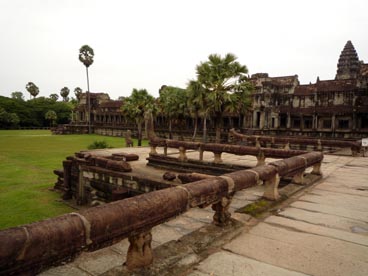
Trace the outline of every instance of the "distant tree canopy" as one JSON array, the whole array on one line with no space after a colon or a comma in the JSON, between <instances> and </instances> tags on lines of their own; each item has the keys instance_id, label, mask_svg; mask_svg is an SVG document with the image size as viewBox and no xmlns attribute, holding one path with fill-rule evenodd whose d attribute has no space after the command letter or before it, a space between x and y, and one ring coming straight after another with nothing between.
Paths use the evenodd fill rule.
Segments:
<instances>
[{"instance_id":1,"label":"distant tree canopy","mask_svg":"<svg viewBox=\"0 0 368 276\"><path fill-rule=\"evenodd\" d=\"M71 102L58 102L51 98L39 97L31 100L25 101L21 101L16 99L0 96L0 109L7 113L3 116L9 116L6 114L16 114L19 120L18 123L14 124L15 120L15 116L13 116L12 124L8 124L0 123L0 128L28 127L48 127L50 123L45 117L46 111L53 110L57 115L56 124L65 124L70 122L71 114L72 110L74 107Z\"/></svg>"},{"instance_id":2,"label":"distant tree canopy","mask_svg":"<svg viewBox=\"0 0 368 276\"><path fill-rule=\"evenodd\" d=\"M24 100L24 96L22 92L16 91L11 93L11 97L14 99L20 100Z\"/></svg>"}]
</instances>

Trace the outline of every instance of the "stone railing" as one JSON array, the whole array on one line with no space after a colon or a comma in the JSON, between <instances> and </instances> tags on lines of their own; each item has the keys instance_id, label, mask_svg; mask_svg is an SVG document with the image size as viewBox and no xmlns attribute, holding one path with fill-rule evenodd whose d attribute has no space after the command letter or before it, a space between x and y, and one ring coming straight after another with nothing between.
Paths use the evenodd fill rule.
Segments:
<instances>
[{"instance_id":1,"label":"stone railing","mask_svg":"<svg viewBox=\"0 0 368 276\"><path fill-rule=\"evenodd\" d=\"M289 137L281 137L250 135L245 135L238 132L233 129L232 128L229 132L236 140L244 142L249 142L257 147L263 145L268 144L271 146L278 144L283 145L285 149L290 149L290 145L307 146L312 146L313 150L322 151L324 147L349 148L351 149L353 156L357 156L361 149L361 143L354 141L334 140L311 138Z\"/></svg>"},{"instance_id":2,"label":"stone railing","mask_svg":"<svg viewBox=\"0 0 368 276\"><path fill-rule=\"evenodd\" d=\"M192 208L211 205L214 211L213 222L219 226L229 224L230 216L228 209L235 192L263 183L265 187L265 198L278 199L278 184L281 176L296 176L302 181L304 170L309 167L313 167L312 174L321 175L321 163L324 155L319 152L311 152L247 170L243 170L201 180L176 187L164 189L117 201L85 210L78 213L71 213L42 221L0 231L0 273L5 274L19 274L23 273L34 274L49 266L68 260L85 250L92 251L112 244L124 238L129 238L130 245L127 254L126 263L127 269L134 269L152 264L153 258L151 246L152 237L151 228L182 214Z\"/></svg>"},{"instance_id":3,"label":"stone railing","mask_svg":"<svg viewBox=\"0 0 368 276\"><path fill-rule=\"evenodd\" d=\"M159 156L167 156L167 152L168 148L174 148L179 150L179 154L178 161L187 161L188 159L186 152L188 150L198 150L199 154L199 160L202 161L203 159L203 155L205 151L212 152L214 155L213 163L218 164L222 162L221 157L222 153L228 153L238 155L249 155L257 157L257 166L264 165L267 157L272 158L286 158L306 153L306 151L298 150L270 149L272 148L262 148L258 145L257 147L212 143L189 142L158 138L150 138L150 145L151 149L150 153L150 157ZM163 154L157 154L157 147L163 147Z\"/></svg>"}]
</instances>

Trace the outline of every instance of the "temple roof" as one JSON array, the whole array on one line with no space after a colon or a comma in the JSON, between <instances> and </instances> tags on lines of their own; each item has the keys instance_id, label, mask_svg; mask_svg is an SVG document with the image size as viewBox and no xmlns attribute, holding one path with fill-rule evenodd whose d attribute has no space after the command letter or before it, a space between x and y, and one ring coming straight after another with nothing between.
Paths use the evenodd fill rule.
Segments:
<instances>
[{"instance_id":1,"label":"temple roof","mask_svg":"<svg viewBox=\"0 0 368 276\"><path fill-rule=\"evenodd\" d=\"M359 71L360 66L360 62L358 56L354 47L351 41L349 40L344 47L340 55L337 66L337 71L336 78L337 80L346 79L356 78L357 74Z\"/></svg>"}]
</instances>

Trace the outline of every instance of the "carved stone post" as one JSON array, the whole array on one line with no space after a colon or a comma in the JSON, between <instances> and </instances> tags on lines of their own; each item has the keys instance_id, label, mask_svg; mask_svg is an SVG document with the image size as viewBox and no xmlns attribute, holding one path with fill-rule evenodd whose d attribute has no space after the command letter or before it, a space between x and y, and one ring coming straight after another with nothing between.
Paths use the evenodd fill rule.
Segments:
<instances>
[{"instance_id":1,"label":"carved stone post","mask_svg":"<svg viewBox=\"0 0 368 276\"><path fill-rule=\"evenodd\" d=\"M289 142L284 146L284 150L290 150L290 143Z\"/></svg>"},{"instance_id":2,"label":"carved stone post","mask_svg":"<svg viewBox=\"0 0 368 276\"><path fill-rule=\"evenodd\" d=\"M256 142L255 147L260 148L261 147L258 136L256 139Z\"/></svg>"},{"instance_id":3,"label":"carved stone post","mask_svg":"<svg viewBox=\"0 0 368 276\"><path fill-rule=\"evenodd\" d=\"M164 149L164 155L167 156L167 146L165 144Z\"/></svg>"},{"instance_id":4,"label":"carved stone post","mask_svg":"<svg viewBox=\"0 0 368 276\"><path fill-rule=\"evenodd\" d=\"M186 161L188 159L186 155L186 148L182 147L179 147L179 160L182 161Z\"/></svg>"},{"instance_id":5,"label":"carved stone post","mask_svg":"<svg viewBox=\"0 0 368 276\"><path fill-rule=\"evenodd\" d=\"M230 195L226 197L222 197L220 201L212 205L212 210L216 211L213 217L213 223L218 226L225 226L229 224L231 216L231 214L228 210L231 203L232 198L232 194L230 197Z\"/></svg>"},{"instance_id":6,"label":"carved stone post","mask_svg":"<svg viewBox=\"0 0 368 276\"><path fill-rule=\"evenodd\" d=\"M266 158L263 151L259 151L259 152L257 156L257 162L256 166L260 166L265 165L265 160Z\"/></svg>"},{"instance_id":7,"label":"carved stone post","mask_svg":"<svg viewBox=\"0 0 368 276\"><path fill-rule=\"evenodd\" d=\"M71 183L71 177L72 161L70 160L67 160L63 161L63 167L64 175L63 180L64 192L63 199L65 200L70 199L72 198Z\"/></svg>"},{"instance_id":8,"label":"carved stone post","mask_svg":"<svg viewBox=\"0 0 368 276\"><path fill-rule=\"evenodd\" d=\"M313 165L313 169L311 173L312 174L318 175L322 175L321 167L322 163L323 162L319 162L319 163Z\"/></svg>"},{"instance_id":9,"label":"carved stone post","mask_svg":"<svg viewBox=\"0 0 368 276\"><path fill-rule=\"evenodd\" d=\"M278 187L280 180L278 173L276 173L275 176L270 179L265 181L265 190L263 196L263 197L272 200L278 200L280 196L279 195L278 191Z\"/></svg>"},{"instance_id":10,"label":"carved stone post","mask_svg":"<svg viewBox=\"0 0 368 276\"><path fill-rule=\"evenodd\" d=\"M304 184L304 170L300 172L299 172L293 176L292 183L299 184Z\"/></svg>"},{"instance_id":11,"label":"carved stone post","mask_svg":"<svg viewBox=\"0 0 368 276\"><path fill-rule=\"evenodd\" d=\"M320 139L318 139L317 142L317 149L318 151L322 151L323 149L322 144Z\"/></svg>"},{"instance_id":12,"label":"carved stone post","mask_svg":"<svg viewBox=\"0 0 368 276\"><path fill-rule=\"evenodd\" d=\"M222 162L221 155L223 154L220 152L214 152L214 163L215 163L217 164Z\"/></svg>"},{"instance_id":13,"label":"carved stone post","mask_svg":"<svg viewBox=\"0 0 368 276\"><path fill-rule=\"evenodd\" d=\"M199 160L202 161L203 161L203 157L204 151L201 145L199 148Z\"/></svg>"},{"instance_id":14,"label":"carved stone post","mask_svg":"<svg viewBox=\"0 0 368 276\"><path fill-rule=\"evenodd\" d=\"M129 242L130 244L128 249L126 261L125 265L126 265L127 269L132 270L150 265L153 261L153 254L151 246L152 238L151 230L135 235L129 237Z\"/></svg>"},{"instance_id":15,"label":"carved stone post","mask_svg":"<svg viewBox=\"0 0 368 276\"><path fill-rule=\"evenodd\" d=\"M156 147L158 146L154 145L151 145L150 148L150 154L157 154Z\"/></svg>"}]
</instances>

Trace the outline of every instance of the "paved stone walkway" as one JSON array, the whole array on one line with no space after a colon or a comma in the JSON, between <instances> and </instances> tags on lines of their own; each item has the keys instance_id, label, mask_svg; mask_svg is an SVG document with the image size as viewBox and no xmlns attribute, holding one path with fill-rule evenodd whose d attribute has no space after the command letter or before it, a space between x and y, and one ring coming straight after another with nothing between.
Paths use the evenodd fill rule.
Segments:
<instances>
[{"instance_id":1,"label":"paved stone walkway","mask_svg":"<svg viewBox=\"0 0 368 276\"><path fill-rule=\"evenodd\" d=\"M212 255L195 267L190 276L215 275L353 275L368 275L368 158L361 158L343 157L327 155L323 165L324 179L312 188L307 190L287 207L283 208L275 215L270 216L239 236L223 247L221 251Z\"/></svg>"},{"instance_id":2,"label":"paved stone walkway","mask_svg":"<svg viewBox=\"0 0 368 276\"><path fill-rule=\"evenodd\" d=\"M326 155L322 167L324 178L316 185L305 190L300 194L291 197L290 204L280 208L276 214L258 221L247 216L236 213L232 215L246 224L243 232L220 250L195 266L188 274L192 276L215 275L368 275L368 158L355 158L351 157ZM118 244L93 252L85 252L70 263L50 269L41 275L100 275L124 263L129 241L124 240ZM212 222L213 211L209 208L204 209L193 209L175 219L156 227L152 229L153 239L152 247L156 248L172 240L176 240ZM256 200L263 194L263 186L259 186L236 193L231 206L231 212ZM236 156L223 154L223 159L227 162L249 165L255 165L256 161L255 157L247 156ZM141 148L138 153L143 155L148 153L148 148ZM206 154L205 158L212 159L214 155ZM140 162L145 163L144 158L140 157ZM198 153L187 153L192 155L196 157Z\"/></svg>"}]
</instances>

